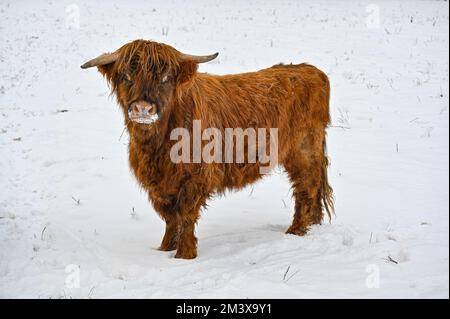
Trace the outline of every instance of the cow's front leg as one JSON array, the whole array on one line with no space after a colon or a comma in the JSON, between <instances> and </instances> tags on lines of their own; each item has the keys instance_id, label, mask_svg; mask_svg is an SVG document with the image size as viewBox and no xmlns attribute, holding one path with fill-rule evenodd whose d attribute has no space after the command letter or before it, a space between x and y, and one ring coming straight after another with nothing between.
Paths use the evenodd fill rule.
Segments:
<instances>
[{"instance_id":1,"label":"cow's front leg","mask_svg":"<svg viewBox=\"0 0 450 319\"><path fill-rule=\"evenodd\" d=\"M183 221L182 223L180 235L178 243L177 252L174 258L191 259L196 258L197 254L197 239L195 236L195 222L189 221Z\"/></svg>"},{"instance_id":2,"label":"cow's front leg","mask_svg":"<svg viewBox=\"0 0 450 319\"><path fill-rule=\"evenodd\" d=\"M164 237L163 237L159 250L164 251L173 251L173 250L177 249L177 247L179 236L179 224L177 218L175 217L170 216L165 218L166 225Z\"/></svg>"},{"instance_id":3,"label":"cow's front leg","mask_svg":"<svg viewBox=\"0 0 450 319\"><path fill-rule=\"evenodd\" d=\"M175 258L190 259L194 259L197 255L197 239L195 236L195 226L198 219L201 205L197 205L187 213L180 215L180 230L178 242L177 251Z\"/></svg>"},{"instance_id":4,"label":"cow's front leg","mask_svg":"<svg viewBox=\"0 0 450 319\"><path fill-rule=\"evenodd\" d=\"M161 218L165 221L166 225L165 229L165 233L160 246L158 250L165 251L174 251L177 247L177 243L179 235L179 220L176 212L173 208L174 206L175 198L173 197L162 198L158 196L151 196L155 194L149 193L149 198L152 202L155 210Z\"/></svg>"}]
</instances>

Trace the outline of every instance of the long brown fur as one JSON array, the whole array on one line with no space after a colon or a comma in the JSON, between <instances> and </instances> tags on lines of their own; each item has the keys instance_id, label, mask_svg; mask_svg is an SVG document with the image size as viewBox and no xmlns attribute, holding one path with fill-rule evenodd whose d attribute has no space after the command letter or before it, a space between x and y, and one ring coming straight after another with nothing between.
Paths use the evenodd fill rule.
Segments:
<instances>
[{"instance_id":1,"label":"long brown fur","mask_svg":"<svg viewBox=\"0 0 450 319\"><path fill-rule=\"evenodd\" d=\"M136 40L119 48L119 58L116 62L99 67L99 71L106 77L123 110L126 126L130 134L129 153L129 163L138 181L147 192L156 211L166 222L166 230L160 249L165 251L177 249L176 258L195 258L197 254L197 241L194 231L201 207L205 206L208 199L215 194L223 194L226 190L243 188L263 177L259 169L262 163L173 163L169 156L171 147L177 142L169 139L172 129L181 127L192 131L193 120L201 120L202 129L213 127L224 133L225 128L278 128L278 163L284 167L291 181L295 200L295 213L293 222L286 233L304 235L312 224L321 224L324 209L330 218L333 211L333 195L327 179L326 128L330 121L329 108L330 88L328 78L322 71L308 64L290 65L278 65L255 72L220 76L197 72L197 62L181 59L181 53L167 45L150 41ZM153 125L138 124L129 120L127 110L131 102L148 98L157 101L161 107L160 119ZM171 82L161 86L160 81L165 74L171 74ZM131 76L132 81L123 80L126 75Z\"/></svg>"}]
</instances>

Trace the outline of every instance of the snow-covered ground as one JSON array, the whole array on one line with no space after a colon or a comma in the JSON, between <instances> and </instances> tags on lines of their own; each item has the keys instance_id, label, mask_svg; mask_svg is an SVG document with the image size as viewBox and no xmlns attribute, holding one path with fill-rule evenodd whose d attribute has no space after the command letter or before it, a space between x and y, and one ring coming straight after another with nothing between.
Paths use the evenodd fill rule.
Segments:
<instances>
[{"instance_id":1,"label":"snow-covered ground","mask_svg":"<svg viewBox=\"0 0 450 319\"><path fill-rule=\"evenodd\" d=\"M388 298L449 297L449 55L449 3L442 1L201 1L2 1L0 9L0 297L66 298L131 297L248 297L301 298L324 297ZM94 69L82 70L79 65L103 52L111 51L138 37L167 43L192 54L220 53L218 60L200 66L202 71L220 74L257 70L281 62L309 62L324 70L331 78L333 127L329 129L330 178L336 194L336 217L332 223L315 227L303 238L284 234L293 216L293 204L286 176L278 171L251 188L213 200L198 224L199 256L196 260L174 260L173 254L157 251L164 227L131 175L127 163L127 133L121 135L123 128L122 116L103 79Z\"/></svg>"}]
</instances>

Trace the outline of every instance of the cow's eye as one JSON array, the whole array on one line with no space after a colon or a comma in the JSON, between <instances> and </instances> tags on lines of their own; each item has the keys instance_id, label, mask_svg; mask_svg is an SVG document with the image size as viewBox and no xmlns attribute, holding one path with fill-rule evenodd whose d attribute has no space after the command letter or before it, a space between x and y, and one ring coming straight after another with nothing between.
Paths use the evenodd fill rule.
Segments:
<instances>
[{"instance_id":1,"label":"cow's eye","mask_svg":"<svg viewBox=\"0 0 450 319\"><path fill-rule=\"evenodd\" d=\"M122 76L124 77L122 77L124 82L128 84L132 84L132 80L130 75L127 73Z\"/></svg>"}]
</instances>

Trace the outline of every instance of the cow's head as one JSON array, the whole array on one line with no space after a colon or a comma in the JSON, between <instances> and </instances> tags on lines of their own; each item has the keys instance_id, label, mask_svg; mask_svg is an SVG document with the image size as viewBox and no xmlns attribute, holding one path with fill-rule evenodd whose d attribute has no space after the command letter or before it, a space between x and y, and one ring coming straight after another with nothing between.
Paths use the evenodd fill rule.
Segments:
<instances>
[{"instance_id":1,"label":"cow's head","mask_svg":"<svg viewBox=\"0 0 450 319\"><path fill-rule=\"evenodd\" d=\"M113 92L124 111L125 115L129 120L140 123L151 124L158 120L175 98L179 97L183 87L188 84L197 70L198 63L208 62L217 57L218 53L205 56L196 56L181 53L169 45L145 40L136 40L123 46L113 53L106 53L83 64L81 69L97 66L99 71L103 74L110 84Z\"/></svg>"}]
</instances>

